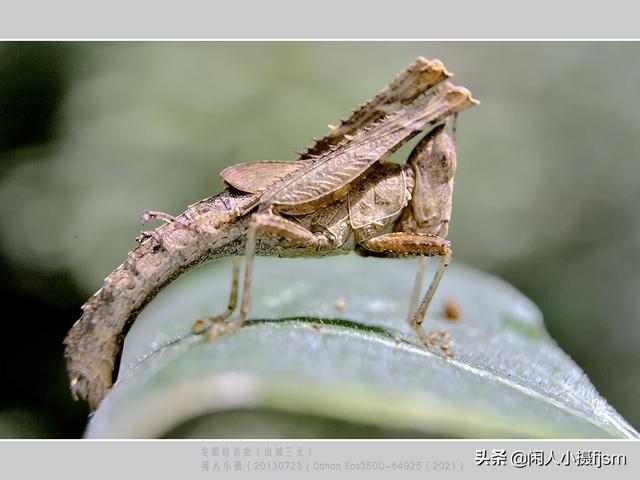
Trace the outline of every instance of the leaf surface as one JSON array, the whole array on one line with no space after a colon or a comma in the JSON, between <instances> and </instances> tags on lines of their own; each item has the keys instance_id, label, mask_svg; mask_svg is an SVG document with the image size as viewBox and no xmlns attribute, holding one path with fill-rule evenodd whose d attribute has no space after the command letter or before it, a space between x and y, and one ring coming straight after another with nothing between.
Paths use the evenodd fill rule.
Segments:
<instances>
[{"instance_id":1,"label":"leaf surface","mask_svg":"<svg viewBox=\"0 0 640 480\"><path fill-rule=\"evenodd\" d=\"M188 331L198 316L220 314L227 302L231 266L223 262L206 266L175 281L142 312L126 338L118 380L90 421L86 437L218 436L223 437L329 436L472 437L614 438L637 437L638 433L600 396L581 369L557 346L544 329L542 317L536 306L506 282L455 262L446 273L425 321L426 328L450 331L454 357L447 361L437 352L421 347L405 320L416 264L414 260L359 258L352 255L320 259L258 259L255 266L252 319L239 331L211 342ZM451 298L460 306L461 317L456 321L445 318L444 298Z\"/></svg>"}]
</instances>

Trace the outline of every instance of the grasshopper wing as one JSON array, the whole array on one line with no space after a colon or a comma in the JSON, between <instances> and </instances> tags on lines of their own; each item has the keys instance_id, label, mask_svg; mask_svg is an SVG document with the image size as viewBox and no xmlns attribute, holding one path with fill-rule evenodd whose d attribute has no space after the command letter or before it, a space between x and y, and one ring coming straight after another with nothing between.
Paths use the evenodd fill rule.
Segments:
<instances>
[{"instance_id":1,"label":"grasshopper wing","mask_svg":"<svg viewBox=\"0 0 640 480\"><path fill-rule=\"evenodd\" d=\"M294 171L280 182L270 185L266 190L260 202L264 207L272 207L280 212L295 215L308 213L326 205L349 191L351 184L365 175L378 162L382 162L388 156L421 131L443 121L450 115L477 104L467 89L446 82L388 117L384 117L375 124L361 129L343 145L334 146L329 154L306 161L303 167Z\"/></svg>"},{"instance_id":2,"label":"grasshopper wing","mask_svg":"<svg viewBox=\"0 0 640 480\"><path fill-rule=\"evenodd\" d=\"M416 61L412 63L375 96L356 110L346 119L342 120L338 127L333 127L330 132L301 154L299 162L275 161L261 161L236 165L223 170L220 175L224 181L239 190L249 193L258 193L266 190L269 185L302 167L309 165L305 161L331 153L338 143L342 143L364 127L373 124L403 108L424 92L441 83L451 76L439 59L429 60L419 56Z\"/></svg>"},{"instance_id":3,"label":"grasshopper wing","mask_svg":"<svg viewBox=\"0 0 640 480\"><path fill-rule=\"evenodd\" d=\"M245 163L231 166L220 172L220 176L223 181L240 191L250 193L257 193L263 191L271 184L300 168L306 165L306 162L300 161L257 161L255 162Z\"/></svg>"}]
</instances>

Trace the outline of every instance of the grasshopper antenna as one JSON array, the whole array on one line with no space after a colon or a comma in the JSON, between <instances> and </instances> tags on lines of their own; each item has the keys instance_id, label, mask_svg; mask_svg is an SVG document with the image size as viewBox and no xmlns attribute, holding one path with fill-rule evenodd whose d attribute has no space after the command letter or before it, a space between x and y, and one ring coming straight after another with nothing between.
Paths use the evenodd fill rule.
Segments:
<instances>
[{"instance_id":1,"label":"grasshopper antenna","mask_svg":"<svg viewBox=\"0 0 640 480\"><path fill-rule=\"evenodd\" d=\"M458 111L451 116L453 117L451 121L451 138L454 144L455 144L458 125ZM449 123L448 120L447 123Z\"/></svg>"}]
</instances>

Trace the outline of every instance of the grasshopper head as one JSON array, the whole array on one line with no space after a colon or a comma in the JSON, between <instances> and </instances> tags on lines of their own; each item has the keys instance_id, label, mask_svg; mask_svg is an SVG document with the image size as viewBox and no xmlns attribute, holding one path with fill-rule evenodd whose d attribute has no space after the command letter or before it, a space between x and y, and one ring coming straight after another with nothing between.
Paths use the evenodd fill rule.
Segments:
<instances>
[{"instance_id":1,"label":"grasshopper head","mask_svg":"<svg viewBox=\"0 0 640 480\"><path fill-rule=\"evenodd\" d=\"M395 229L400 231L433 234L444 238L447 234L451 214L453 183L456 166L455 145L445 130L445 126L441 125L435 128L417 144L408 160L414 179L414 185L410 208L406 209L405 213Z\"/></svg>"}]
</instances>

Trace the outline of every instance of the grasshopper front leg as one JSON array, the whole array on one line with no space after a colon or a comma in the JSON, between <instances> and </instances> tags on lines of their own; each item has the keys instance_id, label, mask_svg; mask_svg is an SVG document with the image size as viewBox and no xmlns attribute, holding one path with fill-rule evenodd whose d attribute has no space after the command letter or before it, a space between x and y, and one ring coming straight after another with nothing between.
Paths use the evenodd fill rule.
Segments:
<instances>
[{"instance_id":1,"label":"grasshopper front leg","mask_svg":"<svg viewBox=\"0 0 640 480\"><path fill-rule=\"evenodd\" d=\"M450 262L452 253L449 241L435 235L419 233L394 232L375 237L360 243L364 249L382 256L416 255L421 257L432 256L441 256L440 264L419 306L415 305L418 297L416 293L421 282L424 262L422 258L417 277L409 315L409 323L416 332L423 343L428 346L433 346L442 350L449 357L453 356L448 345L449 333L441 331L433 332L426 332L422 326L428 308L447 266Z\"/></svg>"}]
</instances>

